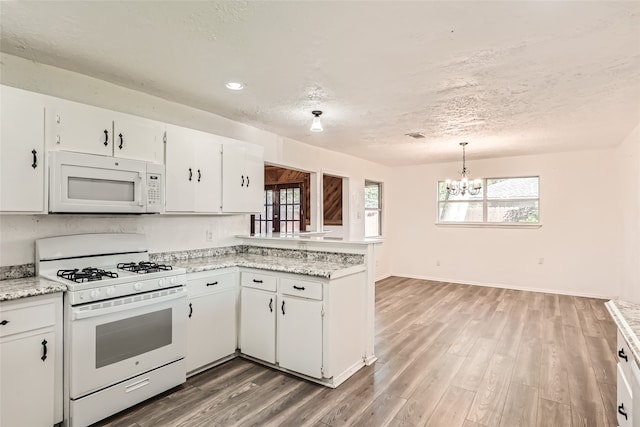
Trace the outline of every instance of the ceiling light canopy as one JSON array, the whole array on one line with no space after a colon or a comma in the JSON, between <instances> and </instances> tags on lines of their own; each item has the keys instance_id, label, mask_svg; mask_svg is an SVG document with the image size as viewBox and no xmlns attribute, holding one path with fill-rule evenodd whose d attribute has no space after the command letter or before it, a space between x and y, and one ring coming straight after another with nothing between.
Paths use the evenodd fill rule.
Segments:
<instances>
[{"instance_id":1,"label":"ceiling light canopy","mask_svg":"<svg viewBox=\"0 0 640 427\"><path fill-rule=\"evenodd\" d=\"M318 110L313 110L312 113L314 117L312 123L310 130L310 131L315 132L322 132L323 128L320 117L322 115L322 111Z\"/></svg>"},{"instance_id":2,"label":"ceiling light canopy","mask_svg":"<svg viewBox=\"0 0 640 427\"><path fill-rule=\"evenodd\" d=\"M238 91L244 89L244 84L240 82L230 81L228 82L226 82L225 87L229 89L234 91Z\"/></svg>"},{"instance_id":3,"label":"ceiling light canopy","mask_svg":"<svg viewBox=\"0 0 640 427\"><path fill-rule=\"evenodd\" d=\"M467 176L468 171L466 166L465 146L469 144L466 142L459 143L463 150L463 166L462 170L458 172L461 176L460 181L456 180L446 179L446 188L450 194L455 195L459 194L464 196L467 192L471 195L475 195L479 194L482 188L482 179L477 179L470 181Z\"/></svg>"}]
</instances>

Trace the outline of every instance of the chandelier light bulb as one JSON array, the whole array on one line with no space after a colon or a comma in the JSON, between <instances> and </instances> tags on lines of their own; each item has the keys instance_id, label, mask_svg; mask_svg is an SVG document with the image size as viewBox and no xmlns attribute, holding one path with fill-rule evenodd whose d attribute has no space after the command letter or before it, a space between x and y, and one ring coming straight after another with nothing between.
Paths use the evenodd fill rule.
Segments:
<instances>
[{"instance_id":1,"label":"chandelier light bulb","mask_svg":"<svg viewBox=\"0 0 640 427\"><path fill-rule=\"evenodd\" d=\"M464 196L467 192L471 195L475 195L479 194L482 188L482 179L469 180L467 176L468 171L466 167L466 159L465 148L468 143L466 142L462 142L458 145L462 146L463 152L463 167L460 173L461 177L461 181L446 179L445 183L447 191L452 195L460 195Z\"/></svg>"}]
</instances>

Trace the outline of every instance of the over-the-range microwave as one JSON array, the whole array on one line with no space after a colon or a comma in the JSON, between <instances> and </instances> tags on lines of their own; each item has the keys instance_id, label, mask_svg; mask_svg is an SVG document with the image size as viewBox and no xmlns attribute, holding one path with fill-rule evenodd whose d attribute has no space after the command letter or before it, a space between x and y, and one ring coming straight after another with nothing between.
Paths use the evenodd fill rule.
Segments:
<instances>
[{"instance_id":1,"label":"over-the-range microwave","mask_svg":"<svg viewBox=\"0 0 640 427\"><path fill-rule=\"evenodd\" d=\"M50 151L49 156L49 213L131 213L136 214L164 212L164 166L143 161L64 151Z\"/></svg>"}]
</instances>

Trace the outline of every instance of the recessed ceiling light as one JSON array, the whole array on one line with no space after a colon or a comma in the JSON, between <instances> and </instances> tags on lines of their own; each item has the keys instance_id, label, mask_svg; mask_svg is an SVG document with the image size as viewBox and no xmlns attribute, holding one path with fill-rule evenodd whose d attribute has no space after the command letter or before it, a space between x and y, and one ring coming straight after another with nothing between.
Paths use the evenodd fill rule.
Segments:
<instances>
[{"instance_id":1,"label":"recessed ceiling light","mask_svg":"<svg viewBox=\"0 0 640 427\"><path fill-rule=\"evenodd\" d=\"M225 84L225 85L228 89L232 90L237 91L244 89L244 84L240 82L236 82L230 81Z\"/></svg>"}]
</instances>

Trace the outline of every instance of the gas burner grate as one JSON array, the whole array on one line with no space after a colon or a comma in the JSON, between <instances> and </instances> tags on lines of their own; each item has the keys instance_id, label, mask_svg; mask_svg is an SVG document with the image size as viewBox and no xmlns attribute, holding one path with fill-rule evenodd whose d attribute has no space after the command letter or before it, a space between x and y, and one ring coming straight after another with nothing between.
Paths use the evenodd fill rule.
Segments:
<instances>
[{"instance_id":1,"label":"gas burner grate","mask_svg":"<svg viewBox=\"0 0 640 427\"><path fill-rule=\"evenodd\" d=\"M62 269L57 271L57 276L77 283L81 283L102 280L103 277L115 278L119 277L117 273L96 268L88 267L81 270L77 269Z\"/></svg>"},{"instance_id":2,"label":"gas burner grate","mask_svg":"<svg viewBox=\"0 0 640 427\"><path fill-rule=\"evenodd\" d=\"M172 266L163 264L159 264L152 262L143 261L138 263L119 263L116 268L120 269L141 274L151 273L161 271L165 271L172 270Z\"/></svg>"}]
</instances>

